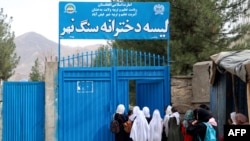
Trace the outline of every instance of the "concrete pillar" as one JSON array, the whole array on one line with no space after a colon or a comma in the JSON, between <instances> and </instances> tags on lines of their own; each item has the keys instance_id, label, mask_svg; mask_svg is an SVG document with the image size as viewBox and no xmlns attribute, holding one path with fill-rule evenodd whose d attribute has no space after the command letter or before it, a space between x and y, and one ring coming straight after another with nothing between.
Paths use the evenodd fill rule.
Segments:
<instances>
[{"instance_id":1,"label":"concrete pillar","mask_svg":"<svg viewBox=\"0 0 250 141\"><path fill-rule=\"evenodd\" d=\"M199 62L195 64L194 63L193 70L192 89L193 95L193 101L191 102L198 104L209 104L210 100L210 75L211 71L212 61L205 61L203 62Z\"/></svg>"},{"instance_id":2,"label":"concrete pillar","mask_svg":"<svg viewBox=\"0 0 250 141\"><path fill-rule=\"evenodd\" d=\"M56 62L46 62L45 65L45 141L56 141L56 131L57 113L57 88L58 70L58 63Z\"/></svg>"}]
</instances>

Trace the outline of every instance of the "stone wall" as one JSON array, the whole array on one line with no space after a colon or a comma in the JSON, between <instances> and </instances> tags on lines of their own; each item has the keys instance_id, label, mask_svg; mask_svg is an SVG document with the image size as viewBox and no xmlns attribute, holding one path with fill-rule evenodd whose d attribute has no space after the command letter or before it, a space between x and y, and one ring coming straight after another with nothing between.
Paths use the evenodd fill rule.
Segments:
<instances>
[{"instance_id":1,"label":"stone wall","mask_svg":"<svg viewBox=\"0 0 250 141\"><path fill-rule=\"evenodd\" d=\"M177 108L181 115L185 114L185 110L197 108L200 104L205 104L209 106L210 96L210 82L209 84L210 78L210 71L212 63L209 61L205 61L207 62L201 62L194 64L193 69L193 75L191 76L177 76L171 77L171 101L172 105L177 107Z\"/></svg>"},{"instance_id":2,"label":"stone wall","mask_svg":"<svg viewBox=\"0 0 250 141\"><path fill-rule=\"evenodd\" d=\"M192 89L192 76L176 76L171 78L171 101L172 105L177 107L178 110L181 114L185 113L186 110L189 109L193 108L195 106L192 103L193 96Z\"/></svg>"}]
</instances>

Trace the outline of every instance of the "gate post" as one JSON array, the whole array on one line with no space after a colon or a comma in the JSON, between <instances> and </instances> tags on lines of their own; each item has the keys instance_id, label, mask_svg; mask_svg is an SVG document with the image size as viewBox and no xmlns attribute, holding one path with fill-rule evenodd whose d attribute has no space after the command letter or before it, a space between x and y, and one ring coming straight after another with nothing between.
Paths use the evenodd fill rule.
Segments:
<instances>
[{"instance_id":1,"label":"gate post","mask_svg":"<svg viewBox=\"0 0 250 141\"><path fill-rule=\"evenodd\" d=\"M57 86L58 67L58 63L56 62L46 62L45 65L45 141L56 141L56 129L57 115L56 104Z\"/></svg>"}]
</instances>

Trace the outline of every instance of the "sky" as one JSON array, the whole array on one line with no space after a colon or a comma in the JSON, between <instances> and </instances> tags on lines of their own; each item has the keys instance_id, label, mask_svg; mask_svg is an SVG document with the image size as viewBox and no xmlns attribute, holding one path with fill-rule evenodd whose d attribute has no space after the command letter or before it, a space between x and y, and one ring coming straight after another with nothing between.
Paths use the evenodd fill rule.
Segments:
<instances>
[{"instance_id":1,"label":"sky","mask_svg":"<svg viewBox=\"0 0 250 141\"><path fill-rule=\"evenodd\" d=\"M0 0L0 8L4 8L4 13L8 15L8 17L12 16L13 17L13 21L11 24L11 30L15 32L16 37L28 32L35 32L42 35L51 40L57 43L58 43L58 16L59 0L5 0ZM64 45L77 46L82 46L100 43L105 44L107 40L89 40L83 39L85 40L61 40L60 43ZM73 2L110 2L110 0L73 0ZM67 0L60 0L61 1L65 1ZM67 1L71 1L72 0L68 0Z\"/></svg>"}]
</instances>

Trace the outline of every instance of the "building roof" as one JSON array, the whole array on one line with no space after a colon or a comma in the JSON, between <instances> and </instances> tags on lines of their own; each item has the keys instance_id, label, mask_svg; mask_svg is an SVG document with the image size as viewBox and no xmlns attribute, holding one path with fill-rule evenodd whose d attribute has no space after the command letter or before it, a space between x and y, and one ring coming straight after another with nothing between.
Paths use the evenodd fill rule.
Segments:
<instances>
[{"instance_id":1,"label":"building roof","mask_svg":"<svg viewBox=\"0 0 250 141\"><path fill-rule=\"evenodd\" d=\"M217 54L215 54L209 57L212 59L214 65L213 66L214 70L222 71L226 71L230 73L239 77L242 81L246 82L250 82L250 50L243 50L239 51L235 51L221 52ZM212 73L212 75L215 75L215 73ZM214 76L213 77L214 79Z\"/></svg>"}]
</instances>

